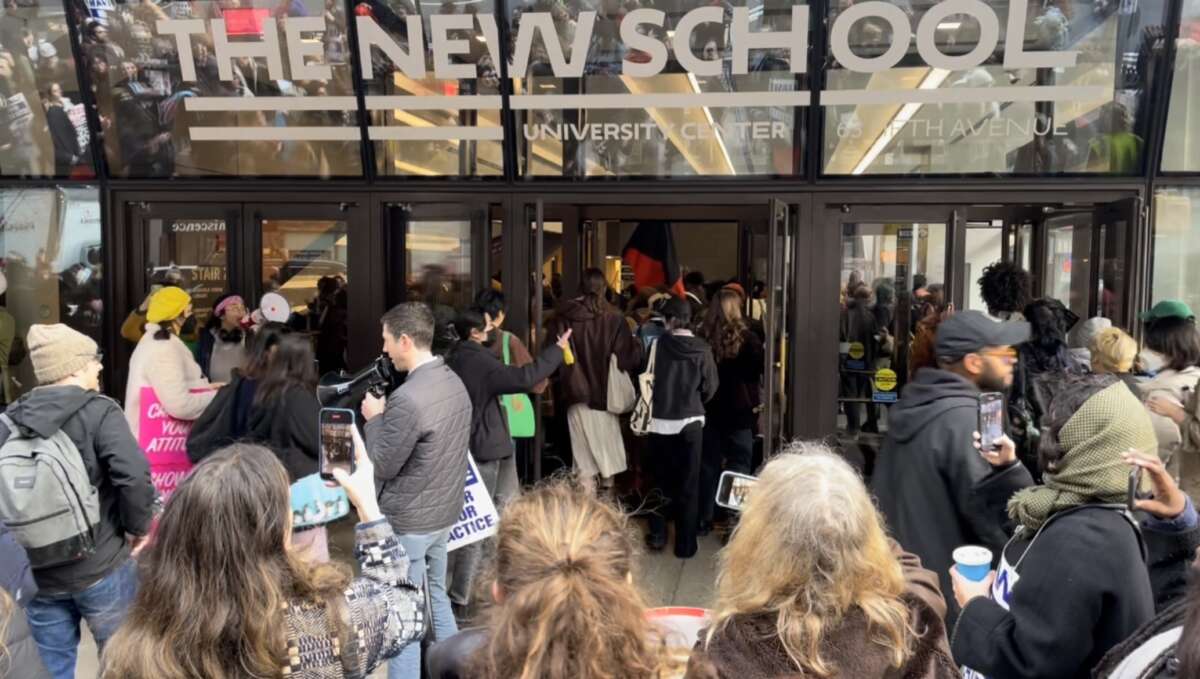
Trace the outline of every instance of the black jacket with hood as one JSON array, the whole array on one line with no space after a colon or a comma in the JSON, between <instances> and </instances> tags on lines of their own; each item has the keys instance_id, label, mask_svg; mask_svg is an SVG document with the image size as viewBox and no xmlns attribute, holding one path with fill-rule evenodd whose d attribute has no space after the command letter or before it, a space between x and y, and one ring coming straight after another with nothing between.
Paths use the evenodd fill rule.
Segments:
<instances>
[{"instance_id":1,"label":"black jacket with hood","mask_svg":"<svg viewBox=\"0 0 1200 679\"><path fill-rule=\"evenodd\" d=\"M101 580L125 562L131 552L125 534L147 535L151 524L156 493L151 481L148 461L133 437L124 414L116 402L106 396L74 386L47 386L33 389L9 406L6 413L19 427L38 436L49 437L61 428L79 450L92 485L98 490L100 499L100 521L97 528L95 552L86 559L59 566L35 570L35 577L42 594L77 593ZM0 441L6 440L11 432L0 422Z\"/></svg>"},{"instance_id":2,"label":"black jacket with hood","mask_svg":"<svg viewBox=\"0 0 1200 679\"><path fill-rule=\"evenodd\" d=\"M521 367L506 366L492 354L491 350L479 343L467 340L460 342L446 358L446 363L461 379L470 397L473 411L470 439L470 451L476 462L486 462L504 459L513 455L514 449L505 414L500 404L500 395L529 392L540 382L554 373L562 362L563 353L556 343L549 345L535 362Z\"/></svg>"},{"instance_id":3,"label":"black jacket with hood","mask_svg":"<svg viewBox=\"0 0 1200 679\"><path fill-rule=\"evenodd\" d=\"M948 625L952 624L957 612L948 571L953 562L952 553L957 547L970 544L985 546L998 556L1008 538L1009 519L994 504L985 501L980 489L1011 475L1014 487L1033 484L1021 464L996 470L975 449L973 436L978 427L979 388L954 373L926 367L906 386L899 402L890 410L890 427L875 465L872 488L893 535L906 550L917 555L928 569L938 574L950 609Z\"/></svg>"},{"instance_id":4,"label":"black jacket with hood","mask_svg":"<svg viewBox=\"0 0 1200 679\"><path fill-rule=\"evenodd\" d=\"M712 399L719 387L719 375L710 346L703 339L690 335L679 335L668 332L656 340L655 377L652 414L655 419L666 420L680 420L705 415L705 403Z\"/></svg>"}]
</instances>

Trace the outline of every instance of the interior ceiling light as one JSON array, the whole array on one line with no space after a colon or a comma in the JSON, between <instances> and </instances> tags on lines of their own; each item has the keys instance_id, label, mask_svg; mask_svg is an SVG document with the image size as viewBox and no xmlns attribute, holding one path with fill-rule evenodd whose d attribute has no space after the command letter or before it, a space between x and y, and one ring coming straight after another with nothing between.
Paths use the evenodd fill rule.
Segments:
<instances>
[{"instance_id":1,"label":"interior ceiling light","mask_svg":"<svg viewBox=\"0 0 1200 679\"><path fill-rule=\"evenodd\" d=\"M889 122L884 127L879 136L867 151L851 173L853 175L860 175L864 173L887 147L920 109L924 105L920 103L908 103L901 107ZM934 68L929 70L917 89L924 90L938 89L952 72L946 69Z\"/></svg>"}]
</instances>

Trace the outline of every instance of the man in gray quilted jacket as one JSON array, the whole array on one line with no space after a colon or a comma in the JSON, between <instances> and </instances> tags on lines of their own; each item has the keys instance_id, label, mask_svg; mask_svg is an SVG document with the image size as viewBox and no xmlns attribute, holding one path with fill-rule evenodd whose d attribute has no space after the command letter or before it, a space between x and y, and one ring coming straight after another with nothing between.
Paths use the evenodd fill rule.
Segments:
<instances>
[{"instance_id":1,"label":"man in gray quilted jacket","mask_svg":"<svg viewBox=\"0 0 1200 679\"><path fill-rule=\"evenodd\" d=\"M447 546L450 528L456 523L463 508L472 407L468 393L459 377L431 352L435 321L430 307L420 303L405 303L393 308L382 317L383 349L398 370L408 374L403 384L384 399L367 394L362 405L368 454L375 466L380 505L413 564L410 577L418 586L427 579L433 607L433 625L438 642L458 632L446 588ZM421 663L420 644L409 644L402 653L389 662L388 679L419 679Z\"/></svg>"}]
</instances>

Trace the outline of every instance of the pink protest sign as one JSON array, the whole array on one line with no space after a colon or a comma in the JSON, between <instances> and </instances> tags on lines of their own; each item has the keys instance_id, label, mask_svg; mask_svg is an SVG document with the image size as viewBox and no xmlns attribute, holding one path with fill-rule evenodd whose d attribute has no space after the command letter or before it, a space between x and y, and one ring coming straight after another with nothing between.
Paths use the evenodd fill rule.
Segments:
<instances>
[{"instance_id":1,"label":"pink protest sign","mask_svg":"<svg viewBox=\"0 0 1200 679\"><path fill-rule=\"evenodd\" d=\"M165 502L193 467L187 456L186 442L193 423L189 421L176 419L166 412L152 387L143 387L141 393L138 442L149 461L153 484Z\"/></svg>"}]
</instances>

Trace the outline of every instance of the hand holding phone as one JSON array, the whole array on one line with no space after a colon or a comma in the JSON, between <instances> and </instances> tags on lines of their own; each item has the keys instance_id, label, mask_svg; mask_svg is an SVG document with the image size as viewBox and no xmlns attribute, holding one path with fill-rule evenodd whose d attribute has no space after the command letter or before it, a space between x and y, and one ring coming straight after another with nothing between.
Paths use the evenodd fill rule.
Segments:
<instances>
[{"instance_id":1,"label":"hand holding phone","mask_svg":"<svg viewBox=\"0 0 1200 679\"><path fill-rule=\"evenodd\" d=\"M333 474L338 484L342 486L351 502L357 509L360 522L368 523L384 517L379 507L374 476L374 468L366 451L366 446L356 426L352 431L355 458L354 471L348 474L344 468L334 468Z\"/></svg>"},{"instance_id":2,"label":"hand holding phone","mask_svg":"<svg viewBox=\"0 0 1200 679\"><path fill-rule=\"evenodd\" d=\"M742 511L747 500L749 493L757 482L756 477L734 472L727 471L722 473L719 481L716 499L716 505L735 511Z\"/></svg>"},{"instance_id":3,"label":"hand holding phone","mask_svg":"<svg viewBox=\"0 0 1200 679\"><path fill-rule=\"evenodd\" d=\"M1134 467L1130 471L1127 503L1130 509L1144 511L1159 519L1169 520L1179 517L1186 509L1188 499L1157 456L1149 457L1142 456L1138 451L1131 450L1122 454L1124 461ZM1149 475L1152 491L1149 496L1140 492L1142 474Z\"/></svg>"},{"instance_id":4,"label":"hand holding phone","mask_svg":"<svg viewBox=\"0 0 1200 679\"><path fill-rule=\"evenodd\" d=\"M335 480L334 471L340 469L349 476L354 474L356 467L356 456L354 436L357 432L356 428L354 411L340 408L323 408L320 412L320 438L319 473L322 479L329 481Z\"/></svg>"},{"instance_id":5,"label":"hand holding phone","mask_svg":"<svg viewBox=\"0 0 1200 679\"><path fill-rule=\"evenodd\" d=\"M1000 440L1004 435L1004 399L1003 394L996 392L987 392L979 395L978 430L981 436L980 441L980 450L986 453L998 450Z\"/></svg>"}]
</instances>

